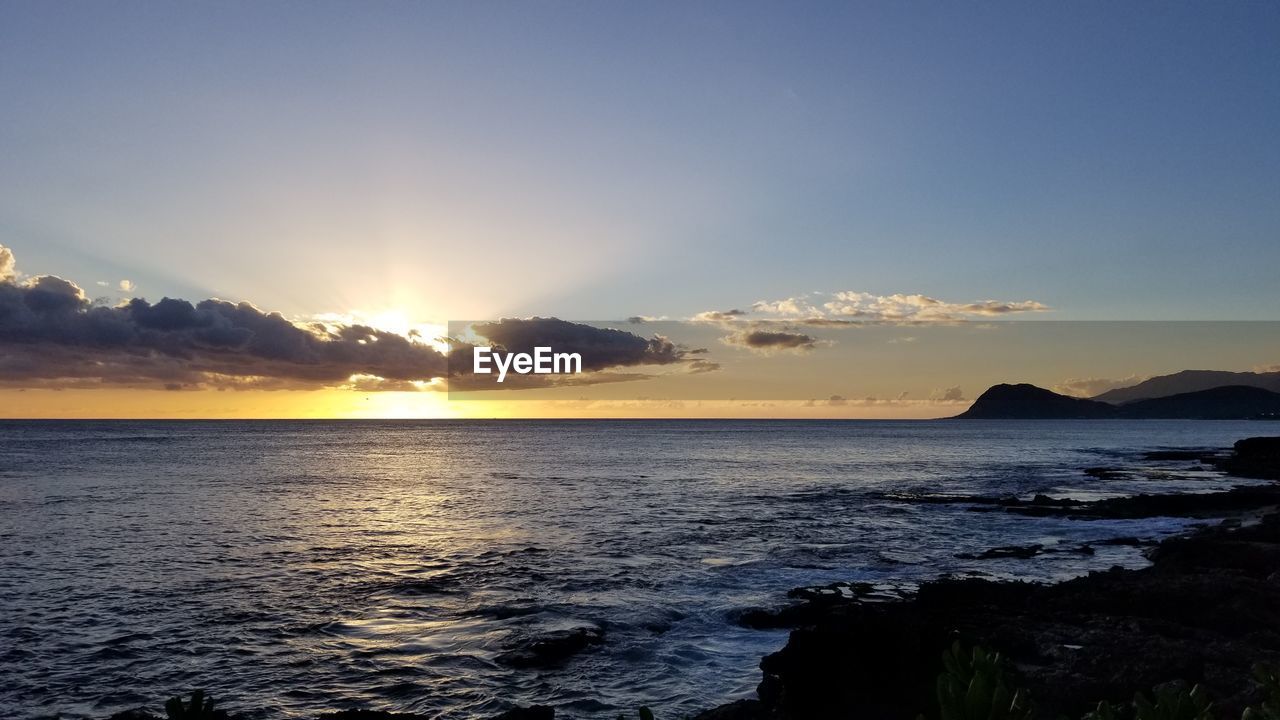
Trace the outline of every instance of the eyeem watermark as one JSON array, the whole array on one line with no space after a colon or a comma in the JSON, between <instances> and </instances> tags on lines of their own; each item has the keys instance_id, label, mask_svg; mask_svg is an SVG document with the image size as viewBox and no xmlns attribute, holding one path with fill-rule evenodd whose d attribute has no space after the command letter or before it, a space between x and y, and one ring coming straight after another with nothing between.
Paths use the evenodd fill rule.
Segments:
<instances>
[{"instance_id":1,"label":"eyeem watermark","mask_svg":"<svg viewBox=\"0 0 1280 720\"><path fill-rule=\"evenodd\" d=\"M507 353L495 352L493 348L479 345L473 349L473 373L478 374L491 374L490 362L496 367L498 375L497 382L502 383L510 370L518 374L571 374L581 373L582 360L580 353L554 353L551 347L536 346L532 355L528 353Z\"/></svg>"}]
</instances>

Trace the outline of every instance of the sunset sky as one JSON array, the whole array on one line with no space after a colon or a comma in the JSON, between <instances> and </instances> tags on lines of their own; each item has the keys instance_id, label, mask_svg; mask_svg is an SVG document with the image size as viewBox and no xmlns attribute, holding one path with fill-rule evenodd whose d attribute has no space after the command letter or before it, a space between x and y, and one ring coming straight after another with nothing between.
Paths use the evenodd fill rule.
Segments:
<instances>
[{"instance_id":1,"label":"sunset sky","mask_svg":"<svg viewBox=\"0 0 1280 720\"><path fill-rule=\"evenodd\" d=\"M1274 321L1280 302L1280 6L1273 3L398 3L7 3L0 7L0 417L321 417L570 415L933 416L952 413L993 381L1026 379L1046 385L1144 376L1195 366L1251 371L1280 364L1271 324L1122 333L1093 322L1039 336L1040 347L1126 346L1091 356L1021 356L985 338L1033 336L1051 321ZM452 400L438 382L449 321L557 317L672 343L637 347L582 387L502 392L523 400ZM870 333L832 324L873 321ZM752 330L791 335L752 342Z\"/></svg>"}]
</instances>

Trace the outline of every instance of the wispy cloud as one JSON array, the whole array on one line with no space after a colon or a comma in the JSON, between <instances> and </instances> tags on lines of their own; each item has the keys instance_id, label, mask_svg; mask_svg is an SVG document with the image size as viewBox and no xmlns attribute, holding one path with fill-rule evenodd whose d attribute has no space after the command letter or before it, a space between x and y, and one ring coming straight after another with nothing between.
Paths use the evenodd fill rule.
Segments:
<instances>
[{"instance_id":1,"label":"wispy cloud","mask_svg":"<svg viewBox=\"0 0 1280 720\"><path fill-rule=\"evenodd\" d=\"M943 389L935 390L930 397L930 401L936 403L962 403L967 401L962 389L958 386L954 386Z\"/></svg>"},{"instance_id":2,"label":"wispy cloud","mask_svg":"<svg viewBox=\"0 0 1280 720\"><path fill-rule=\"evenodd\" d=\"M761 300L753 303L748 311L706 311L692 316L695 321L783 320L793 322L816 324L834 324L848 322L935 322L979 319L1049 311L1048 305L1032 300L1010 301L991 300L952 302L921 294L903 294L881 295L857 291L842 291L833 293L812 293L775 300Z\"/></svg>"},{"instance_id":3,"label":"wispy cloud","mask_svg":"<svg viewBox=\"0 0 1280 720\"><path fill-rule=\"evenodd\" d=\"M716 310L699 312L691 319L696 322L714 322L733 321L741 317L745 316L748 312L738 309L732 309L723 311Z\"/></svg>"}]
</instances>

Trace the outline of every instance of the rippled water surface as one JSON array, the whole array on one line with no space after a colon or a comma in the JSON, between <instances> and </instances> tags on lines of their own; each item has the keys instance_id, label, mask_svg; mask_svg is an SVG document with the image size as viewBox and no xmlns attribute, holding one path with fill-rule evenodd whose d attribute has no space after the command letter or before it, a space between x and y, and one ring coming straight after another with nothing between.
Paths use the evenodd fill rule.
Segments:
<instances>
[{"instance_id":1,"label":"rippled water surface","mask_svg":"<svg viewBox=\"0 0 1280 720\"><path fill-rule=\"evenodd\" d=\"M784 643L784 633L743 630L730 621L735 609L779 604L793 586L863 579L915 580L954 570L1055 579L1114 564L1142 564L1132 548L1100 548L1094 557L1052 552L1029 561L960 561L955 554L1020 543L1060 544L1132 534L1157 535L1182 528L1179 520L1075 521L968 512L962 505L900 503L887 493L1099 495L1151 491L1218 489L1226 482L1186 461L1142 462L1142 451L1164 447L1223 447L1260 429L1247 422L450 422L0 423L0 717L100 717L202 686L231 708L284 719L349 706L425 712L448 718L484 717L517 703L556 704L562 717L614 717L618 707L652 706L670 717L752 693L760 657ZM579 626L603 627L607 642L550 670L510 669L494 658L529 636ZM1094 480L1080 469L1101 464L1138 470L1121 480Z\"/></svg>"}]
</instances>

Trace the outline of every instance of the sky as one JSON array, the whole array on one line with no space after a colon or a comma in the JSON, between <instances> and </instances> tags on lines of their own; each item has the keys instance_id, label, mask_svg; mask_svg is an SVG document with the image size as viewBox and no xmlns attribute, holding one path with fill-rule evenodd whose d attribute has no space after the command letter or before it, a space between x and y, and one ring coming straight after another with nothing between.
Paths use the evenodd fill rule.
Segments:
<instances>
[{"instance_id":1,"label":"sky","mask_svg":"<svg viewBox=\"0 0 1280 720\"><path fill-rule=\"evenodd\" d=\"M927 297L958 306L989 301L1040 320L1274 320L1280 303L1280 79L1280 7L1273 3L516 3L38 3L0 2L0 243L16 257L13 285L47 274L69 279L92 298L247 302L298 322L365 323L399 333L465 318L680 319L731 308L790 318L781 305L826 308L846 297ZM78 413L103 399L68 387L75 400L9 402L22 411ZM227 407L295 407L243 389ZM158 400L132 386L137 407L196 404L194 397ZM305 399L289 412L326 408Z\"/></svg>"}]
</instances>

